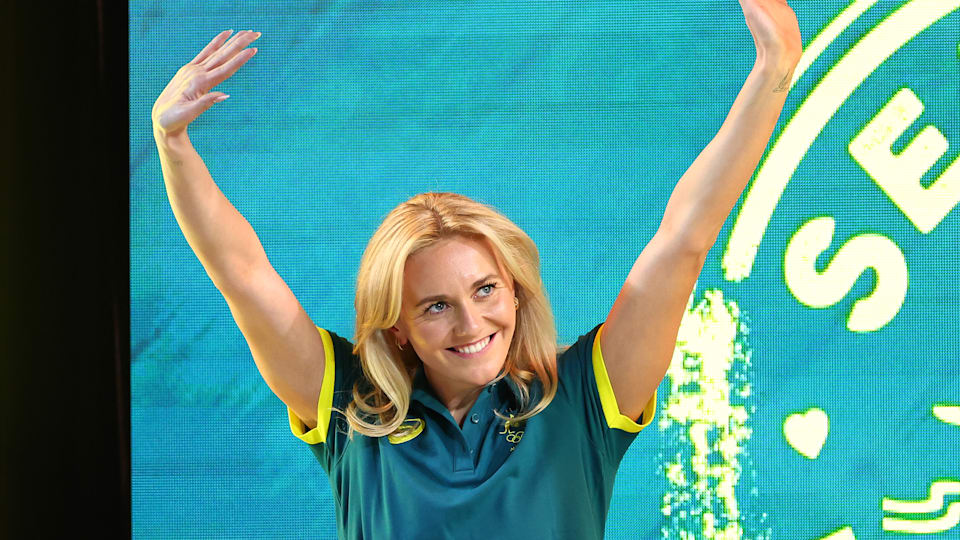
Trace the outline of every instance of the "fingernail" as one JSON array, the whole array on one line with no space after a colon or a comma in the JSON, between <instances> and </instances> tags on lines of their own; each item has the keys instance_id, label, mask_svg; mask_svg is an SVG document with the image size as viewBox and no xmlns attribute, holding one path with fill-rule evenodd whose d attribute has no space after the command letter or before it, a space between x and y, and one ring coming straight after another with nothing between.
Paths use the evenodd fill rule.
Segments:
<instances>
[{"instance_id":1,"label":"fingernail","mask_svg":"<svg viewBox=\"0 0 960 540\"><path fill-rule=\"evenodd\" d=\"M216 97L214 101L218 103L223 101L230 97L229 95L223 95L225 96Z\"/></svg>"}]
</instances>

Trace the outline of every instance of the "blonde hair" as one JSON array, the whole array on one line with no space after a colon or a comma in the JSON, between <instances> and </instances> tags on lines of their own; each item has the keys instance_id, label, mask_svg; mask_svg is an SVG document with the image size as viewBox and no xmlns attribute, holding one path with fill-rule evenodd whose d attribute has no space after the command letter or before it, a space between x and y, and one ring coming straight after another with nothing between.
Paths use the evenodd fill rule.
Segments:
<instances>
[{"instance_id":1,"label":"blonde hair","mask_svg":"<svg viewBox=\"0 0 960 540\"><path fill-rule=\"evenodd\" d=\"M514 280L515 295L519 300L515 331L499 379L508 376L516 385L520 395L520 409L510 422L521 422L537 414L547 407L556 394L558 384L556 330L540 274L538 249L528 235L514 223L492 208L455 193L422 193L399 205L389 213L373 235L364 252L358 273L355 302L356 326L354 353L359 356L367 388L362 392L358 381L353 388L353 399L343 413L349 424L348 438L352 439L354 430L372 438L397 433L409 410L413 376L421 363L410 346L401 351L390 333L400 316L405 261L410 255L446 237L462 236L485 239L492 248L498 261ZM542 398L531 408L527 408L531 399L530 387L536 376L543 384Z\"/></svg>"}]
</instances>

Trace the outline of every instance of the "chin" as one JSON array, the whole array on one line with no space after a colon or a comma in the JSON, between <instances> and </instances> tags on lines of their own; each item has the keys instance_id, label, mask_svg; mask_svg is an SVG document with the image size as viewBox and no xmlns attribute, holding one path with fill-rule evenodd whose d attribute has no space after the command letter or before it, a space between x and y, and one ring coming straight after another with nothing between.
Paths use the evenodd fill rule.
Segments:
<instances>
[{"instance_id":1,"label":"chin","mask_svg":"<svg viewBox=\"0 0 960 540\"><path fill-rule=\"evenodd\" d=\"M505 357L497 361L492 361L475 367L469 370L468 376L470 383L474 384L478 386L483 386L488 384L498 376L505 363Z\"/></svg>"}]
</instances>

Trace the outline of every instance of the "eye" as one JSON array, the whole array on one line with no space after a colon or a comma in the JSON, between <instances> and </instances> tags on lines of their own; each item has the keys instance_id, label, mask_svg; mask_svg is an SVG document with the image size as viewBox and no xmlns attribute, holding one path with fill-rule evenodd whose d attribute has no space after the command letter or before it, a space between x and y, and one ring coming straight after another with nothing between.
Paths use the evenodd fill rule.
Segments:
<instances>
[{"instance_id":1,"label":"eye","mask_svg":"<svg viewBox=\"0 0 960 540\"><path fill-rule=\"evenodd\" d=\"M439 313L443 310L446 305L446 302L437 302L432 304L426 308L425 313Z\"/></svg>"},{"instance_id":2,"label":"eye","mask_svg":"<svg viewBox=\"0 0 960 540\"><path fill-rule=\"evenodd\" d=\"M478 293L480 297L490 296L494 291L495 287L495 283L491 283L482 286L478 289Z\"/></svg>"}]
</instances>

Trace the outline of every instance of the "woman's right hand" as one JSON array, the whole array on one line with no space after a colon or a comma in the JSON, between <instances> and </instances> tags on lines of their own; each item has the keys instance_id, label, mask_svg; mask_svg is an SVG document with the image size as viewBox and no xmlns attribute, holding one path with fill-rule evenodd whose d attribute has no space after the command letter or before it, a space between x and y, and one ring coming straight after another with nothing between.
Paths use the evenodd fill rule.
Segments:
<instances>
[{"instance_id":1,"label":"woman's right hand","mask_svg":"<svg viewBox=\"0 0 960 540\"><path fill-rule=\"evenodd\" d=\"M244 31L238 32L227 42L231 30L220 33L192 60L181 68L160 94L152 109L152 119L154 130L166 136L176 135L186 130L187 125L218 101L230 96L221 92L210 92L211 89L231 76L256 53L257 49L244 49L260 36L260 32Z\"/></svg>"}]
</instances>

